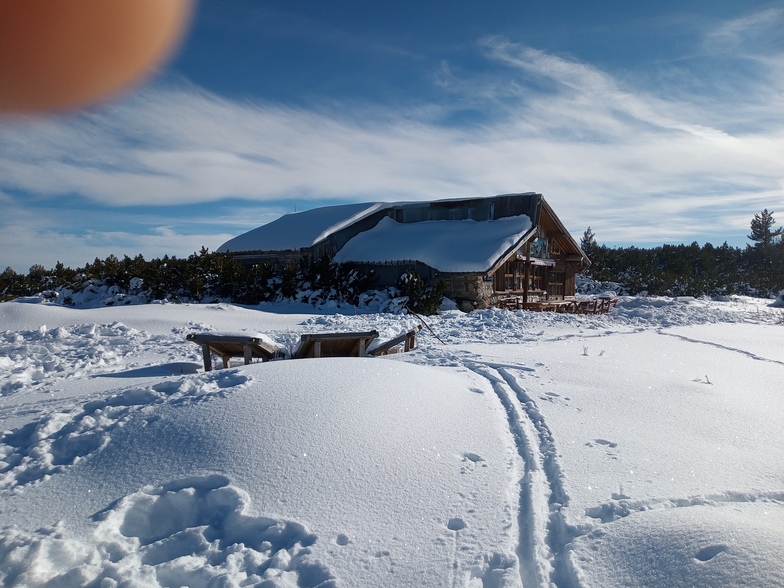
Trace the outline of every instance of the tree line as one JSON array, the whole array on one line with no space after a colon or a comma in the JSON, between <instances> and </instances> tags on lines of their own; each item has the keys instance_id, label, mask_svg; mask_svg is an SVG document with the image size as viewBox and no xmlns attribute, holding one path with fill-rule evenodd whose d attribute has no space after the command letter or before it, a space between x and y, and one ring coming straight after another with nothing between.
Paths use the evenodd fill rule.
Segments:
<instances>
[{"instance_id":1,"label":"tree line","mask_svg":"<svg viewBox=\"0 0 784 588\"><path fill-rule=\"evenodd\" d=\"M334 301L357 305L363 295L373 291L374 274L360 271L350 264L336 264L326 260L304 260L278 267L266 262L249 267L239 264L232 256L203 249L186 258L168 257L147 260L141 255L119 258L113 255L73 270L59 262L51 269L35 264L26 275L7 267L0 275L0 301L44 293L68 305L76 294L99 287L111 287L119 304L124 296L135 296L139 299L184 302L224 301L253 305L267 301L292 300L320 303ZM580 243L592 264L583 274L599 283L601 288L618 290L622 294L714 296L737 294L771 297L784 289L784 229L775 227L773 212L766 209L752 218L748 237L751 243L744 248L713 244L663 245L655 248L611 247L598 244L590 226L584 233ZM431 314L439 306L443 284L430 288L411 271L387 295L408 297L410 309Z\"/></svg>"},{"instance_id":2,"label":"tree line","mask_svg":"<svg viewBox=\"0 0 784 588\"><path fill-rule=\"evenodd\" d=\"M443 283L430 288L414 270L404 274L394 288L385 288L383 294L374 289L376 278L374 271L363 271L349 263L334 263L325 258L317 260L303 259L281 265L261 263L250 266L243 265L229 254L212 252L204 248L186 258L165 257L146 260L142 256L117 258L114 254L74 270L59 262L50 270L39 264L32 266L27 274L20 274L8 266L0 276L0 302L22 297L40 295L65 305L72 305L83 293L106 294L104 304L123 304L165 300L173 302L229 302L251 305L284 300L321 304L332 302L360 305L363 297L400 298L403 306L422 314L433 314L442 303Z\"/></svg>"},{"instance_id":3,"label":"tree line","mask_svg":"<svg viewBox=\"0 0 784 588\"><path fill-rule=\"evenodd\" d=\"M654 248L622 247L613 248L598 244L590 227L584 232L580 244L591 262L591 267L583 273L595 281L620 284L625 294L641 294L679 296L716 296L738 294L765 297L774 296L784 288L784 242L781 237L784 229L775 227L773 212L765 209L752 218L748 239L752 242L744 248L730 246L725 242L718 247L708 243L701 246L697 243L674 245L662 245Z\"/></svg>"}]
</instances>

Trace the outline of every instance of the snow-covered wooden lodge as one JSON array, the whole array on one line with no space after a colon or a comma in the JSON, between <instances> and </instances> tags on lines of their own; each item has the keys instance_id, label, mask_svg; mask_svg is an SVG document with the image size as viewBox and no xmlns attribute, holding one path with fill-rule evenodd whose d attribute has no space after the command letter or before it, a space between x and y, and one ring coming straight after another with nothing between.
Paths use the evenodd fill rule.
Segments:
<instances>
[{"instance_id":1,"label":"snow-covered wooden lodge","mask_svg":"<svg viewBox=\"0 0 784 588\"><path fill-rule=\"evenodd\" d=\"M244 264L271 262L280 266L305 257L315 260L326 257L335 262L350 262L365 270L373 270L378 277L377 286L393 285L402 274L413 269L429 283L444 282L447 296L466 307L480 308L502 304L523 307L546 301L568 300L575 295L575 275L589 265L589 260L540 193L520 193L478 198L414 202L353 204L325 207L285 215L274 221L227 241L217 251L230 253Z\"/></svg>"}]
</instances>

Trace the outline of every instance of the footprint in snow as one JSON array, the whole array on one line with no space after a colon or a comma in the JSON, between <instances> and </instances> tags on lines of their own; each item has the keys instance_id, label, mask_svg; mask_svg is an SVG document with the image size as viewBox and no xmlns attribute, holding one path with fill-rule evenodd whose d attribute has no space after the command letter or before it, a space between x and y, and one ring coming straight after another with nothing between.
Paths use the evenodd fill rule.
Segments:
<instances>
[{"instance_id":1,"label":"footprint in snow","mask_svg":"<svg viewBox=\"0 0 784 588\"><path fill-rule=\"evenodd\" d=\"M600 439L594 439L592 443L591 441L585 443L585 447L595 447L594 443L605 446L608 450L606 452L607 456L614 460L618 460L618 455L610 450L609 449L617 447L618 443L599 438Z\"/></svg>"},{"instance_id":2,"label":"footprint in snow","mask_svg":"<svg viewBox=\"0 0 784 588\"><path fill-rule=\"evenodd\" d=\"M618 446L618 443L599 438L594 440L597 444L603 445L607 446L611 448L614 448Z\"/></svg>"},{"instance_id":3,"label":"footprint in snow","mask_svg":"<svg viewBox=\"0 0 784 588\"><path fill-rule=\"evenodd\" d=\"M704 562L708 561L716 557L728 549L727 545L716 544L718 545L713 545L702 548L695 556L695 559Z\"/></svg>"},{"instance_id":4,"label":"footprint in snow","mask_svg":"<svg viewBox=\"0 0 784 588\"><path fill-rule=\"evenodd\" d=\"M471 452L463 453L463 462L468 462L463 466L461 467L460 472L462 474L466 474L472 471L481 463L481 467L486 468L487 464L482 462L486 461L479 455L475 453Z\"/></svg>"},{"instance_id":5,"label":"footprint in snow","mask_svg":"<svg viewBox=\"0 0 784 588\"><path fill-rule=\"evenodd\" d=\"M463 519L458 517L454 517L449 520L447 524L447 529L454 531L458 531L464 529L467 525Z\"/></svg>"}]
</instances>

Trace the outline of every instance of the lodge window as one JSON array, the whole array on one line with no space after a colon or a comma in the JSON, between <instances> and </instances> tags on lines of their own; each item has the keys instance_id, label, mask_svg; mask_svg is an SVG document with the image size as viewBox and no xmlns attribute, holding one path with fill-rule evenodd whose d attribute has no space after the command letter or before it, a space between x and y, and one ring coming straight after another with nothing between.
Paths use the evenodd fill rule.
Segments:
<instances>
[{"instance_id":1,"label":"lodge window","mask_svg":"<svg viewBox=\"0 0 784 588\"><path fill-rule=\"evenodd\" d=\"M564 292L564 282L565 272L550 271L550 266L531 264L529 271L529 281L528 290L532 292L547 292L552 295L563 296ZM504 264L503 269L496 274L495 288L499 291L522 292L525 288L525 261L512 261Z\"/></svg>"},{"instance_id":2,"label":"lodge window","mask_svg":"<svg viewBox=\"0 0 784 588\"><path fill-rule=\"evenodd\" d=\"M521 291L524 289L525 271L525 265L523 261L511 261L504 264L503 269L496 274L496 279L495 288L499 291Z\"/></svg>"},{"instance_id":3,"label":"lodge window","mask_svg":"<svg viewBox=\"0 0 784 588\"><path fill-rule=\"evenodd\" d=\"M534 241L531 245L530 249L530 253L531 257L536 258L543 259L547 258L547 248L548 243L546 239L540 238Z\"/></svg>"},{"instance_id":4,"label":"lodge window","mask_svg":"<svg viewBox=\"0 0 784 588\"><path fill-rule=\"evenodd\" d=\"M546 266L536 265L531 268L530 277L530 282L529 291L544 291L545 276Z\"/></svg>"},{"instance_id":5,"label":"lodge window","mask_svg":"<svg viewBox=\"0 0 784 588\"><path fill-rule=\"evenodd\" d=\"M539 238L531 243L530 254L532 258L545 259L556 259L560 257L562 253L561 247L555 239L549 238Z\"/></svg>"}]
</instances>

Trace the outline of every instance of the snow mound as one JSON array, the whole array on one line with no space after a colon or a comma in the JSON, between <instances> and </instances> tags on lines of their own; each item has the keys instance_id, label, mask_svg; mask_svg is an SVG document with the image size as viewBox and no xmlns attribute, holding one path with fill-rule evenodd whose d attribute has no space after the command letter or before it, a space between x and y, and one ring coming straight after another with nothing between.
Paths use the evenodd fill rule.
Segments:
<instances>
[{"instance_id":1,"label":"snow mound","mask_svg":"<svg viewBox=\"0 0 784 588\"><path fill-rule=\"evenodd\" d=\"M119 390L106 398L87 402L78 410L49 413L4 434L0 448L4 509L25 509L24 531L8 527L0 533L0 584L80 586L92 583L111 586L127 577L140 586L207 585L331 586L335 580L358 586L382 585L392 572L401 586L438 585L445 573L504 586L517 586L515 475L509 478L508 434L502 433L503 413L467 376L389 359L330 358L268 362L192 375Z\"/></svg>"},{"instance_id":2,"label":"snow mound","mask_svg":"<svg viewBox=\"0 0 784 588\"><path fill-rule=\"evenodd\" d=\"M781 557L781 530L784 526L784 504L776 500L752 501L662 509L637 513L599 527L588 534L575 540L572 547L571 562L581 580L607 588L637 586L651 588L667 588L693 586L710 586L716 588L772 586L784 586L784 561Z\"/></svg>"},{"instance_id":3,"label":"snow mound","mask_svg":"<svg viewBox=\"0 0 784 588\"><path fill-rule=\"evenodd\" d=\"M744 297L731 297L724 301L715 301L705 298L696 299L692 297L621 297L613 313L616 318L635 325L669 327L693 324L747 322L772 322L772 314L763 312L766 306L761 307L750 304L751 299Z\"/></svg>"}]
</instances>

